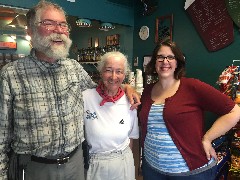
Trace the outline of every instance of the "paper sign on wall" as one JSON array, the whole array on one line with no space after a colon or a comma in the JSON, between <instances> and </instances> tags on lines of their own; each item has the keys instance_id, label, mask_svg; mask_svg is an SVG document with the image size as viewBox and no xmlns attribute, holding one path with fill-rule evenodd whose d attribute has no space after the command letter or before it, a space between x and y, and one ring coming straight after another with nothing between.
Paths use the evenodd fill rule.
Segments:
<instances>
[{"instance_id":1,"label":"paper sign on wall","mask_svg":"<svg viewBox=\"0 0 240 180\"><path fill-rule=\"evenodd\" d=\"M17 43L15 42L0 42L0 49L17 49Z\"/></svg>"}]
</instances>

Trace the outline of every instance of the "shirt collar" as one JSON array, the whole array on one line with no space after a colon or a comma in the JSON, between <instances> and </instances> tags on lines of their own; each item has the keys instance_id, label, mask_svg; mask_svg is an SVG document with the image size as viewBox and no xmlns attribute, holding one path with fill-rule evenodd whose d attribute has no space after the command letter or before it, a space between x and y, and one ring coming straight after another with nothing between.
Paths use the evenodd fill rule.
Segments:
<instances>
[{"instance_id":1,"label":"shirt collar","mask_svg":"<svg viewBox=\"0 0 240 180\"><path fill-rule=\"evenodd\" d=\"M36 50L33 48L30 53L30 55L35 63L44 71L48 71L50 69L55 70L53 69L58 69L62 64L65 59L59 59L54 62L55 63L50 63L37 58L36 55Z\"/></svg>"}]
</instances>

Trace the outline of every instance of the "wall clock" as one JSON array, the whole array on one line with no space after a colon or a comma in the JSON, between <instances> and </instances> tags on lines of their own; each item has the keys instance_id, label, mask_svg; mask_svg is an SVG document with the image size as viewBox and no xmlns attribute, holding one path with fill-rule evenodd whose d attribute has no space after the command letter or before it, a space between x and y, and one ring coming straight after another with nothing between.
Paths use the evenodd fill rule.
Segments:
<instances>
[{"instance_id":1,"label":"wall clock","mask_svg":"<svg viewBox=\"0 0 240 180\"><path fill-rule=\"evenodd\" d=\"M146 26L142 26L139 31L139 36L142 40L146 40L149 36L149 28Z\"/></svg>"}]
</instances>

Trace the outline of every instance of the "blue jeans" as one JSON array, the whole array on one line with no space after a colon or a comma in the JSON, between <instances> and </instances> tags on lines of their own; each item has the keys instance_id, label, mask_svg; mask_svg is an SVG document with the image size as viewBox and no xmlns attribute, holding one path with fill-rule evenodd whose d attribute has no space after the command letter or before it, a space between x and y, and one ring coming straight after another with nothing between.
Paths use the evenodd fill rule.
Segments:
<instances>
[{"instance_id":1,"label":"blue jeans","mask_svg":"<svg viewBox=\"0 0 240 180\"><path fill-rule=\"evenodd\" d=\"M196 174L188 176L171 176L163 174L162 174L148 165L146 162L145 158L143 158L142 165L143 180L214 180L216 176L217 169L217 165L210 169L205 171L198 174Z\"/></svg>"}]
</instances>

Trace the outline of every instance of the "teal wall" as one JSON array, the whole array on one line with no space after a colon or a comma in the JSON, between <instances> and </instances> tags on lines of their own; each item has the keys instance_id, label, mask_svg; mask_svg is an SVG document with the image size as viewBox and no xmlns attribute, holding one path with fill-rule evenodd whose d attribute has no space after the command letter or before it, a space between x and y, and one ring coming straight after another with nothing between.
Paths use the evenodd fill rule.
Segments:
<instances>
[{"instance_id":1,"label":"teal wall","mask_svg":"<svg viewBox=\"0 0 240 180\"><path fill-rule=\"evenodd\" d=\"M133 53L134 57L139 57L140 64L137 68L142 67L143 56L151 54L155 46L156 45L154 41L155 35L155 21L157 17L173 14L173 41L176 41L186 56L187 66L186 65L187 72L187 76L197 78L216 87L216 82L220 74L225 67L232 64L232 59L240 59L240 33L235 25L234 32L234 42L226 48L219 50L215 52L209 52L206 47L205 47L190 18L184 9L185 0L167 0L169 1L162 0L158 0L158 9L152 15L148 16L141 16L141 7L137 6L135 10L134 39ZM139 30L142 25L147 25L150 29L150 37L144 41L139 38L138 33Z\"/></svg>"},{"instance_id":2,"label":"teal wall","mask_svg":"<svg viewBox=\"0 0 240 180\"><path fill-rule=\"evenodd\" d=\"M139 66L134 68L142 68L142 64L143 56L151 54L155 45L154 41L155 35L155 20L157 17L166 15L173 14L174 23L173 32L173 40L178 43L186 55L187 61L187 76L197 78L214 86L219 75L225 66L232 64L232 59L240 59L240 38L238 28L235 26L234 33L234 42L226 48L213 52L209 52L204 45L190 18L184 9L185 0L170 0L166 1L162 0L158 0L158 9L151 16L142 16L142 7L138 0L133 0L135 8L135 13L131 7L125 6L117 5L106 0L90 0L86 1L82 0L78 0L74 3L63 0L51 0L62 5L68 14L80 17L82 16L92 18L90 19L104 20L130 26L134 26L134 32L132 37L132 28L128 29L122 33L122 41L125 45L130 44L129 47L123 47L130 56L132 51L134 57L139 57ZM9 0L0 0L0 4L10 5L25 8L29 8L36 4L39 0L27 0L23 1ZM140 40L138 34L139 28L143 25L147 25L150 29L150 37L144 41ZM81 33L77 37L81 38ZM134 46L131 46L132 41Z\"/></svg>"},{"instance_id":3,"label":"teal wall","mask_svg":"<svg viewBox=\"0 0 240 180\"><path fill-rule=\"evenodd\" d=\"M96 38L99 38L99 46L102 47L106 46L106 40L107 36L112 35L119 34L120 40L120 51L128 56L128 60L132 62L133 44L133 28L132 26L118 25L115 24L115 29L107 31L102 31L98 29L99 25L95 25L98 23L93 23L94 28L86 28L74 27L70 35L73 40L73 48L75 44L76 44L78 48L84 48L88 47L88 42L89 38L92 38L92 43L94 48L94 42ZM76 55L75 55L71 53L69 57L76 58Z\"/></svg>"},{"instance_id":4,"label":"teal wall","mask_svg":"<svg viewBox=\"0 0 240 180\"><path fill-rule=\"evenodd\" d=\"M22 37L22 33L20 33L21 37L17 37L16 41L15 39L14 41L12 38L6 35L0 35L0 41L3 42L13 42L15 41L17 44L17 49L1 50L0 49L0 53L4 53L17 54L23 54L28 55L30 51L31 48L30 47L29 43L24 37L23 35ZM0 33L8 33L8 31L0 31ZM14 32L14 34L19 34L18 32Z\"/></svg>"},{"instance_id":5,"label":"teal wall","mask_svg":"<svg viewBox=\"0 0 240 180\"><path fill-rule=\"evenodd\" d=\"M75 0L75 2L70 2L66 0L51 0L51 2L54 2L58 4L63 7L67 14L80 17L85 18L95 19L108 22L112 22L120 24L128 25L132 26L134 23L134 12L132 7L121 5L117 5L106 0ZM25 8L30 8L32 7L40 1L38 0L0 0L0 4L8 5L13 6Z\"/></svg>"},{"instance_id":6,"label":"teal wall","mask_svg":"<svg viewBox=\"0 0 240 180\"><path fill-rule=\"evenodd\" d=\"M173 14L173 41L176 41L186 56L186 63L187 77L192 77L197 78L217 88L216 82L220 74L226 66L231 65L233 59L240 59L240 33L235 25L234 32L234 42L226 48L219 50L215 52L209 52L206 47L205 47L190 18L184 9L185 0L158 0L158 8L152 15L148 16L141 16L141 7L136 5L135 9L134 40L133 57L139 57L139 66L134 68L142 68L143 55L150 55L156 45L154 41L155 35L155 21L157 17L166 15ZM150 29L150 37L144 41L139 38L138 33L139 30L142 25L147 25ZM216 118L216 116L210 113L206 113L206 128L208 128ZM221 103L220 101L215 103Z\"/></svg>"},{"instance_id":7,"label":"teal wall","mask_svg":"<svg viewBox=\"0 0 240 180\"><path fill-rule=\"evenodd\" d=\"M14 31L14 28L8 28L2 29L0 28L0 41L3 42L13 42L15 41L17 44L17 49L4 50L0 50L0 53L20 54L29 54L30 48L29 43L25 38L25 29L19 30ZM0 18L0 27L4 27L9 23L11 22L11 20L2 18ZM15 40L13 40L10 36L4 34L15 34L17 35L17 39Z\"/></svg>"},{"instance_id":8,"label":"teal wall","mask_svg":"<svg viewBox=\"0 0 240 180\"><path fill-rule=\"evenodd\" d=\"M90 38L99 37L100 41L100 46L106 45L104 40L107 35L120 34L120 41L121 51L127 55L130 62L131 63L133 55L133 36L134 14L134 10L133 6L126 5L122 5L116 4L106 0L77 0L73 3L66 0L50 0L56 3L63 7L67 14L76 17L87 18L97 20L101 22L112 22L117 27L113 30L108 32L103 32L97 29L84 29L76 28L72 30L70 36L73 40L73 44L77 44L80 48L83 42ZM0 5L13 6L23 8L30 8L35 5L40 1L38 0L26 0L22 1L10 0L0 0ZM18 50L11 50L11 53L16 53L29 54L30 47L24 47L18 46ZM22 44L24 42L20 39L16 39L18 44ZM0 53L8 53L8 50L0 50ZM75 58L74 54L70 52L70 57ZM133 5L133 1L128 1L132 3L129 3Z\"/></svg>"}]
</instances>

